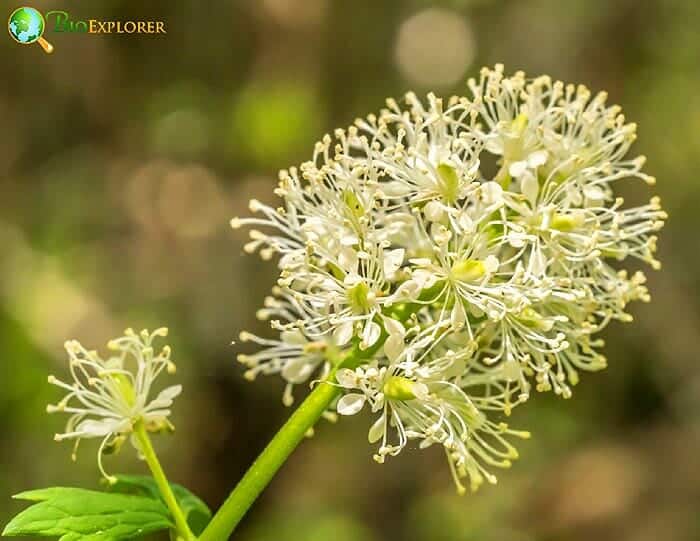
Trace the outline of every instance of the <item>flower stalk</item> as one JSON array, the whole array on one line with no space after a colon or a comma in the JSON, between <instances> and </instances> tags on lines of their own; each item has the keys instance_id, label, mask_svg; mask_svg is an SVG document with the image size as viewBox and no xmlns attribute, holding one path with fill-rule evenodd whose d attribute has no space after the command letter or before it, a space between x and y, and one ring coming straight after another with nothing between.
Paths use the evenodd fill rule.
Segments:
<instances>
[{"instance_id":1,"label":"flower stalk","mask_svg":"<svg viewBox=\"0 0 700 541\"><path fill-rule=\"evenodd\" d=\"M340 393L340 389L326 382L321 382L305 399L282 427L255 461L213 518L200 537L200 541L221 541L229 537L249 509L290 455L303 439L308 430L313 427L322 415Z\"/></svg>"},{"instance_id":2,"label":"flower stalk","mask_svg":"<svg viewBox=\"0 0 700 541\"><path fill-rule=\"evenodd\" d=\"M170 511L176 526L178 537L185 541L192 541L196 539L189 527L185 516L176 499L162 467L158 459L143 421L139 419L134 426L134 434L139 444L140 450L151 472L165 503Z\"/></svg>"}]
</instances>

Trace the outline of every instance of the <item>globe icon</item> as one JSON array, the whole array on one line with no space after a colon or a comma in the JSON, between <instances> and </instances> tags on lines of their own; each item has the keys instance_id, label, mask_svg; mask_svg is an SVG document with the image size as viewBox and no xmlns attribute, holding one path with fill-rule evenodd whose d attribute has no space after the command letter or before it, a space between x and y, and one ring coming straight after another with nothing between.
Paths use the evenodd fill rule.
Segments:
<instances>
[{"instance_id":1,"label":"globe icon","mask_svg":"<svg viewBox=\"0 0 700 541\"><path fill-rule=\"evenodd\" d=\"M8 25L11 36L20 43L25 44L30 44L36 42L43 34L45 25L43 17L40 12L33 8L29 7L20 7L11 14Z\"/></svg>"},{"instance_id":2,"label":"globe icon","mask_svg":"<svg viewBox=\"0 0 700 541\"><path fill-rule=\"evenodd\" d=\"M13 39L22 44L30 44L38 42L45 52L49 53L53 51L53 46L42 37L45 27L44 19L41 13L36 9L29 7L21 7L13 11L8 22L8 30Z\"/></svg>"}]
</instances>

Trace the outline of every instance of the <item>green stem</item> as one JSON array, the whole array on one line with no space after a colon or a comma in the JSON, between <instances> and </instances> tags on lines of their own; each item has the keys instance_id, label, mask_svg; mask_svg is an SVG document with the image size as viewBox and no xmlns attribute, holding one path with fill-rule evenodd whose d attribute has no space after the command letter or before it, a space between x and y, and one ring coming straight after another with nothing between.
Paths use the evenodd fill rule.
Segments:
<instances>
[{"instance_id":1,"label":"green stem","mask_svg":"<svg viewBox=\"0 0 700 541\"><path fill-rule=\"evenodd\" d=\"M142 421L138 421L134 427L134 433L140 445L141 451L151 471L155 481L165 502L173 517L178 534L178 536L187 541L191 541L195 539L194 535L191 531L187 523L186 518L177 501L159 461L145 427Z\"/></svg>"},{"instance_id":2,"label":"green stem","mask_svg":"<svg viewBox=\"0 0 700 541\"><path fill-rule=\"evenodd\" d=\"M242 518L290 455L302 440L309 429L313 427L340 392L339 388L324 382L318 385L308 396L291 416L262 452L215 515L200 537L200 541L223 541L229 537Z\"/></svg>"}]
</instances>

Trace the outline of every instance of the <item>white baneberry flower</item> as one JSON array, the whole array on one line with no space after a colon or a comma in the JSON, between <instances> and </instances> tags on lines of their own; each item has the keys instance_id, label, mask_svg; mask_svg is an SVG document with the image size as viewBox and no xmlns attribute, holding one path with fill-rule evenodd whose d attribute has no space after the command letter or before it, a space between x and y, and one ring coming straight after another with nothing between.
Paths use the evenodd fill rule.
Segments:
<instances>
[{"instance_id":1,"label":"white baneberry flower","mask_svg":"<svg viewBox=\"0 0 700 541\"><path fill-rule=\"evenodd\" d=\"M264 259L279 256L280 277L261 314L280 335L272 339L242 335L263 346L260 352L241 356L249 375L279 373L286 380L285 403L291 403L291 386L314 378L335 377L344 394L337 403L337 412L351 415L367 404L380 416L370 438L381 442L377 457L397 454L411 438L444 446L456 481L468 476L472 489L491 476L483 467L507 464L515 455L505 436L520 434L509 430L501 419L530 398L532 389L570 397L582 371L600 370L607 365L598 333L612 321L630 322L629 302L650 300L643 272L624 268L630 258L660 268L656 255L657 235L667 217L656 196L641 206L628 206L616 192L617 181L636 179L653 186L655 178L642 171L646 158L627 156L636 136L636 125L627 122L618 105L607 105L607 93L592 94L585 86L565 84L545 76L530 79L521 71L508 78L500 64L467 81L470 96L441 99L430 93L425 102L408 92L404 105L389 98L386 108L324 138L315 147L311 161L280 173L278 209L253 200L250 207L257 217L232 219L233 227L254 226L246 251L258 251ZM359 350L355 364L344 364Z\"/></svg>"},{"instance_id":2,"label":"white baneberry flower","mask_svg":"<svg viewBox=\"0 0 700 541\"><path fill-rule=\"evenodd\" d=\"M414 369L404 367L401 361L385 366L379 366L376 361L354 370L342 369L337 374L337 382L346 392L337 403L337 412L342 415L355 415L368 403L372 412L379 414L368 432L369 443L380 443L374 459L381 464L387 456L395 456L412 440L419 440L419 448L425 448L435 444L443 445L458 492L463 493L465 488L461 480L468 477L470 488L475 491L485 479L494 484L497 478L487 470L489 466L507 468L519 453L506 437L529 438L529 433L510 429L507 424L493 422L459 386L441 375L442 370L449 372L449 367L441 366L438 370L439 363ZM481 397L480 402L489 401Z\"/></svg>"},{"instance_id":3,"label":"white baneberry flower","mask_svg":"<svg viewBox=\"0 0 700 541\"><path fill-rule=\"evenodd\" d=\"M381 333L380 325L373 320L381 313L383 305L390 300L388 296L390 280L403 261L404 249L386 251L383 244L366 242L358 246L344 246L339 249L336 256L325 261L325 267L312 262L301 268L281 273L280 285L294 290L294 297L309 316L301 325L308 334L317 334L319 327L330 327L335 343L339 346L345 345L355 336L359 336L362 349L372 346L378 339Z\"/></svg>"},{"instance_id":4,"label":"white baneberry flower","mask_svg":"<svg viewBox=\"0 0 700 541\"><path fill-rule=\"evenodd\" d=\"M479 170L479 154L482 144L476 133L465 128L472 126L474 118L463 108L456 114L451 110L443 111L442 101L432 94L428 95L428 108L424 106L414 93L405 95L411 114L404 113L394 99L387 100L387 108L378 119L374 114L356 122L360 132L371 136L373 140L367 154L374 154L377 158L369 163L362 163L363 157L359 157L353 164L364 167L371 167L378 183L380 177L387 179L379 185L381 193L389 199L410 200L414 203L426 203L428 214L435 217L451 209L451 205L463 199L478 186L473 183ZM351 130L349 140L340 132L341 143L351 142L357 139L356 131ZM350 155L347 143L344 149L344 155Z\"/></svg>"},{"instance_id":5,"label":"white baneberry flower","mask_svg":"<svg viewBox=\"0 0 700 541\"><path fill-rule=\"evenodd\" d=\"M244 331L239 334L240 342L253 342L265 348L253 354L238 354L238 361L248 367L245 373L245 377L252 381L260 374L268 375L279 373L287 383L283 396L283 403L287 406L291 406L294 402L293 390L294 386L308 381L314 375L322 379L326 377L330 371L331 365L327 358L328 348L333 346L327 342L310 340L298 329L281 331L279 339L265 339Z\"/></svg>"},{"instance_id":6,"label":"white baneberry flower","mask_svg":"<svg viewBox=\"0 0 700 541\"><path fill-rule=\"evenodd\" d=\"M167 329L160 328L152 332L145 330L137 334L131 329L126 330L124 336L110 341L107 347L115 353L103 359L96 351L88 350L75 340L66 342L65 347L69 357L69 368L72 381L68 383L49 375L48 382L68 391L66 395L58 404L46 406L49 413L59 412L71 414L64 432L56 434L55 441L76 440L72 456L75 461L78 443L84 438L101 438L98 454L98 463L101 473L110 481L115 480L106 473L102 462L103 454L117 451L134 430L134 425L140 421L149 432L169 431L174 429L168 419L172 402L181 393L181 385L168 386L154 396L154 382L164 369L171 374L175 372L175 366L170 357L171 353L169 346L164 346L159 352L154 349L153 340L167 335ZM132 440L137 449L139 444Z\"/></svg>"}]
</instances>

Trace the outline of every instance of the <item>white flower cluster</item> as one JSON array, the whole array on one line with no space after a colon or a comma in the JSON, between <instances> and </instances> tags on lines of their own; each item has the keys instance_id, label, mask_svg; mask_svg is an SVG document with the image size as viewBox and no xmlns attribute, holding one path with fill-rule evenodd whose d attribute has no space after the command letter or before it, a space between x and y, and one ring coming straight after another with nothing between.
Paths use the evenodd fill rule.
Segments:
<instances>
[{"instance_id":1,"label":"white flower cluster","mask_svg":"<svg viewBox=\"0 0 700 541\"><path fill-rule=\"evenodd\" d=\"M584 86L568 85L545 76L528 80L522 71L506 78L500 64L468 82L471 97L452 97L446 102L430 94L426 104L409 92L403 107L390 98L385 109L317 143L312 160L282 173L276 193L284 204L276 209L253 200L249 207L260 217L232 219L233 227L254 226L246 252L259 251L264 260L279 255L280 279L258 317L270 320L280 336L271 340L242 332L242 338L263 346L257 353L239 356L249 375L280 373L288 383L284 403L292 403L291 386L332 373L344 393L336 405L338 414L352 415L367 405L378 417L369 432L370 442L378 442L377 461L396 454L411 441L443 445L459 492L465 477L474 490L484 481L496 482L488 467L507 467L518 454L507 438L528 436L510 429L501 418L530 397L531 387L569 397L581 371L599 370L607 366L596 334L612 320L631 321L625 307L632 300L649 301L643 273L620 270L620 262L634 257L655 267L656 234L666 217L656 197L644 205L629 208L612 190L616 181L636 178L653 185L655 179L641 171L645 157L626 158L637 126L626 122L617 105L607 105L605 92L594 95Z\"/></svg>"},{"instance_id":2,"label":"white flower cluster","mask_svg":"<svg viewBox=\"0 0 700 541\"><path fill-rule=\"evenodd\" d=\"M68 391L66 395L58 404L47 406L48 413L63 412L71 414L64 433L56 434L55 441L76 439L73 460L81 438L102 438L98 454L98 464L101 472L108 481L114 479L105 472L102 462L103 454L116 452L133 432L135 423L142 422L147 431L156 432L173 430L168 418L172 402L181 392L181 385L168 386L153 398L153 384L163 369L172 374L176 368L170 358L171 352L169 346L163 347L159 353L154 350L153 342L156 337L165 337L168 329L160 328L151 333L145 330L138 334L127 328L124 336L110 341L107 347L116 353L104 360L96 351L88 351L76 340L66 342L65 347L69 355L69 365L72 382L66 383L50 375L48 382ZM132 439L134 445L138 450L138 443Z\"/></svg>"}]
</instances>

